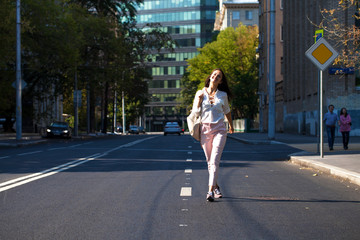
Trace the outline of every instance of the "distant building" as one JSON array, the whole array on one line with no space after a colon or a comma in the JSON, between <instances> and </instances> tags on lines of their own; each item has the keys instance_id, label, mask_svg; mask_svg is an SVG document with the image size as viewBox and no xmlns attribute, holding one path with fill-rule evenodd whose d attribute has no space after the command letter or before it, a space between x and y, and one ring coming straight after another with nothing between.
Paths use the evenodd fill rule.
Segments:
<instances>
[{"instance_id":1,"label":"distant building","mask_svg":"<svg viewBox=\"0 0 360 240\"><path fill-rule=\"evenodd\" d=\"M162 131L165 121L176 121L183 125L186 120L186 109L180 110L176 107L179 105L178 99L180 95L181 87L181 79L188 65L186 60L193 58L198 54L197 48L203 47L206 43L211 41L213 36L213 26L215 19L215 14L218 9L218 4L217 0L179 0L175 1L165 0L145 0L138 10L138 14L137 19L139 28L143 26L147 23L160 23L164 32L170 33L173 39L180 45L173 54L166 50L162 50L160 54L154 52L151 59L148 63L153 79L149 81L149 94L151 98L149 103L146 107L146 112L141 124L144 124L147 131Z\"/></svg>"},{"instance_id":2,"label":"distant building","mask_svg":"<svg viewBox=\"0 0 360 240\"><path fill-rule=\"evenodd\" d=\"M219 12L216 13L216 19L214 29L219 31L223 30L228 27L236 28L240 22L244 25L259 25L259 20L258 16L259 6L258 0L232 0L227 1L219 0Z\"/></svg>"}]
</instances>

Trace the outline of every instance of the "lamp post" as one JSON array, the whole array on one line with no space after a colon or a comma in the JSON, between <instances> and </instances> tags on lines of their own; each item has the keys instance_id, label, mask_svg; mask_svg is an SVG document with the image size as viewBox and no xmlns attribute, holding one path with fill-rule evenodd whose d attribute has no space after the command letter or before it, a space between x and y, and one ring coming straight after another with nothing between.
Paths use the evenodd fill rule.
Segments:
<instances>
[{"instance_id":1,"label":"lamp post","mask_svg":"<svg viewBox=\"0 0 360 240\"><path fill-rule=\"evenodd\" d=\"M269 60L269 101L268 122L268 138L270 139L274 139L275 137L275 82L275 60L276 62L275 53L275 0L271 0L270 3L270 33Z\"/></svg>"},{"instance_id":2,"label":"lamp post","mask_svg":"<svg viewBox=\"0 0 360 240\"><path fill-rule=\"evenodd\" d=\"M22 90L21 71L21 14L20 16L21 11L20 6L21 8L20 0L17 0L16 5L16 140L21 140L22 136Z\"/></svg>"}]
</instances>

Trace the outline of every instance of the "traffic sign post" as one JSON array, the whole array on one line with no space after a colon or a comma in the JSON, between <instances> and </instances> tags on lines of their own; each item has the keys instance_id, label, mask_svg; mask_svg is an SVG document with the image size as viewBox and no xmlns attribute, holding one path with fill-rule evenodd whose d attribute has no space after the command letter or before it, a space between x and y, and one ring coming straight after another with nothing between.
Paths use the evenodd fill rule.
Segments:
<instances>
[{"instance_id":1,"label":"traffic sign post","mask_svg":"<svg viewBox=\"0 0 360 240\"><path fill-rule=\"evenodd\" d=\"M320 71L319 90L320 113L320 120L319 118L320 126L320 155L322 159L324 157L323 148L323 72L337 57L339 55L337 51L322 37L306 51L305 55L317 66Z\"/></svg>"}]
</instances>

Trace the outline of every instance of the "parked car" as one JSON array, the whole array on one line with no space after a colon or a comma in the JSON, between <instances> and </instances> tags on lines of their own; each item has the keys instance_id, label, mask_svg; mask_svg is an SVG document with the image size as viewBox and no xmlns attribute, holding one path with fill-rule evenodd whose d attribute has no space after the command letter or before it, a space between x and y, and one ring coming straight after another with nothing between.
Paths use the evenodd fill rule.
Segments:
<instances>
[{"instance_id":1,"label":"parked car","mask_svg":"<svg viewBox=\"0 0 360 240\"><path fill-rule=\"evenodd\" d=\"M145 134L145 128L143 126L139 126L141 127L138 127L139 131L139 133L141 133Z\"/></svg>"},{"instance_id":2,"label":"parked car","mask_svg":"<svg viewBox=\"0 0 360 240\"><path fill-rule=\"evenodd\" d=\"M164 136L166 136L168 134L176 134L180 135L182 131L182 130L179 125L178 122L167 122L164 127Z\"/></svg>"},{"instance_id":3,"label":"parked car","mask_svg":"<svg viewBox=\"0 0 360 240\"><path fill-rule=\"evenodd\" d=\"M132 134L139 134L139 130L138 126L134 125L130 125L129 130L128 132Z\"/></svg>"},{"instance_id":4,"label":"parked car","mask_svg":"<svg viewBox=\"0 0 360 240\"><path fill-rule=\"evenodd\" d=\"M68 123L66 122L53 122L47 127L46 132L46 136L49 137L62 137L71 138L72 133L71 128L70 128Z\"/></svg>"},{"instance_id":5,"label":"parked car","mask_svg":"<svg viewBox=\"0 0 360 240\"><path fill-rule=\"evenodd\" d=\"M116 131L120 133L124 132L123 131L123 127L121 126L117 126Z\"/></svg>"}]
</instances>

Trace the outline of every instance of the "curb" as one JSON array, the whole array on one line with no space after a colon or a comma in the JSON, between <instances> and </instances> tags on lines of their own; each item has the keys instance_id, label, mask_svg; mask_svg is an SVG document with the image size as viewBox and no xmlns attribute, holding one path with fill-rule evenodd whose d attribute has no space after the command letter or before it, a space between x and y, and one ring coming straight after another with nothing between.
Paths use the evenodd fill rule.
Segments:
<instances>
[{"instance_id":1,"label":"curb","mask_svg":"<svg viewBox=\"0 0 360 240\"><path fill-rule=\"evenodd\" d=\"M292 163L297 164L304 167L309 167L323 172L349 181L352 183L360 186L360 174L355 172L349 171L342 168L341 168L326 164L316 161L303 158L300 156L296 156L296 154L292 154L294 155L289 155L289 161Z\"/></svg>"},{"instance_id":2,"label":"curb","mask_svg":"<svg viewBox=\"0 0 360 240\"><path fill-rule=\"evenodd\" d=\"M232 139L240 142L245 144L256 145L264 145L281 144L286 144L284 143L272 140L250 140L242 138L237 138L239 137L231 136L229 133L227 136Z\"/></svg>"},{"instance_id":3,"label":"curb","mask_svg":"<svg viewBox=\"0 0 360 240\"><path fill-rule=\"evenodd\" d=\"M43 143L48 141L46 140L35 140L33 141L26 142L12 143L0 143L0 146L11 147L18 147L37 144Z\"/></svg>"}]
</instances>

